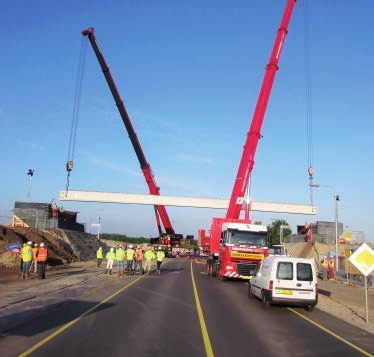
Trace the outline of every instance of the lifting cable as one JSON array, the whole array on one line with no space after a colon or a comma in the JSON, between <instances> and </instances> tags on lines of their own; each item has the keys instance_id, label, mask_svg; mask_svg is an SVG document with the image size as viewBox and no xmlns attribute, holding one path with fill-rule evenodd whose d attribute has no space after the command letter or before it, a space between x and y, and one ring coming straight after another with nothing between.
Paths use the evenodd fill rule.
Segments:
<instances>
[{"instance_id":1,"label":"lifting cable","mask_svg":"<svg viewBox=\"0 0 374 357\"><path fill-rule=\"evenodd\" d=\"M313 128L311 96L311 86L310 53L309 21L308 0L303 0L304 30L304 36L305 58L305 72L306 100L306 108L307 130L308 159L308 164L309 184L313 184L313 175L314 171L313 164L313 134L312 130ZM310 195L311 203L313 206L312 190L312 186L310 186Z\"/></svg>"},{"instance_id":2,"label":"lifting cable","mask_svg":"<svg viewBox=\"0 0 374 357\"><path fill-rule=\"evenodd\" d=\"M75 92L74 104L73 109L71 126L69 143L68 150L66 168L67 174L66 195L69 188L69 184L70 174L73 168L73 164L78 123L79 117L80 104L82 89L85 65L86 60L87 44L85 37L82 37L81 47L80 52L78 70Z\"/></svg>"}]
</instances>

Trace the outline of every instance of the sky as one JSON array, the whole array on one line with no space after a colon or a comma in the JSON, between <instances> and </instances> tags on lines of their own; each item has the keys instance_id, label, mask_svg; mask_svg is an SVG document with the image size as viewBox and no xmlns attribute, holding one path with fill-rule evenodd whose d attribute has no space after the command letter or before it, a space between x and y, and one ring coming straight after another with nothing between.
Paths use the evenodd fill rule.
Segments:
<instances>
[{"instance_id":1,"label":"sky","mask_svg":"<svg viewBox=\"0 0 374 357\"><path fill-rule=\"evenodd\" d=\"M230 198L244 144L270 55L287 0L197 0L181 1L169 0L81 1L12 0L7 2L0 14L0 36L2 45L0 119L3 170L0 179L0 222L8 220L16 201L49 202L53 199L66 210L79 211L78 219L93 234L97 228L88 225L101 219L101 232L125 234L129 236L158 236L152 206L58 201L59 192L66 188L66 167L83 30L93 26L98 43L112 74L162 195L220 198ZM295 5L262 128L251 178L251 200L256 201L311 204L308 169L311 163L315 170L313 182L322 186L313 189L313 201L319 212L315 216L251 211L251 219L269 225L276 219L285 219L296 234L296 226L309 222L335 220L335 194L339 195L338 218L346 231L364 235L365 240L374 241L373 203L374 199L372 162L374 147L371 138L373 132L374 24L374 2L370 0L298 0ZM80 190L147 194L148 189L134 151L92 48L88 42L74 153L74 168L70 177L70 190ZM212 217L225 217L225 210L178 207L166 207L175 232L197 237L198 229L210 229ZM310 36L304 34L307 22ZM29 169L35 170L30 182Z\"/></svg>"}]
</instances>

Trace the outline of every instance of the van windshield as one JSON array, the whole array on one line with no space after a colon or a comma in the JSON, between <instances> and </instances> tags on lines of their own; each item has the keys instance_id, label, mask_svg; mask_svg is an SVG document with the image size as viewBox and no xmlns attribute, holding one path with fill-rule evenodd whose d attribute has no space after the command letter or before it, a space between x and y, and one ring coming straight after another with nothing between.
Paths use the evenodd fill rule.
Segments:
<instances>
[{"instance_id":1,"label":"van windshield","mask_svg":"<svg viewBox=\"0 0 374 357\"><path fill-rule=\"evenodd\" d=\"M236 245L253 246L258 247L267 247L267 232L252 232L240 231L234 230L236 231L230 231L229 235L229 239L228 243Z\"/></svg>"},{"instance_id":2,"label":"van windshield","mask_svg":"<svg viewBox=\"0 0 374 357\"><path fill-rule=\"evenodd\" d=\"M311 281L313 280L312 269L311 264L305 263L297 263L297 280L302 281Z\"/></svg>"}]
</instances>

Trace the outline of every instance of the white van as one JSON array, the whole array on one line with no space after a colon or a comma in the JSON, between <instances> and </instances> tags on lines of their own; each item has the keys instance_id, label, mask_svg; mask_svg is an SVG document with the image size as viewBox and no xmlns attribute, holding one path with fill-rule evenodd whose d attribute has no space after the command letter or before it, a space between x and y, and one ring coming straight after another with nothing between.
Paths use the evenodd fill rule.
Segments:
<instances>
[{"instance_id":1,"label":"white van","mask_svg":"<svg viewBox=\"0 0 374 357\"><path fill-rule=\"evenodd\" d=\"M261 265L255 276L249 281L248 290L248 297L251 298L257 297L261 299L263 308L267 308L272 304L291 306L299 306L303 307L308 311L312 311L318 302L318 285L314 261L310 259L282 256L268 256L263 260Z\"/></svg>"}]
</instances>

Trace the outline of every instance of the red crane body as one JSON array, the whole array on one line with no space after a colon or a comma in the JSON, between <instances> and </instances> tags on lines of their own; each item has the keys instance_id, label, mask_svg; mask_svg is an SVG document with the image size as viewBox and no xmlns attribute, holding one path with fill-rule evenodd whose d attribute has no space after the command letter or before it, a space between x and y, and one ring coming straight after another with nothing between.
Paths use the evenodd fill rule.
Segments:
<instances>
[{"instance_id":1,"label":"red crane body","mask_svg":"<svg viewBox=\"0 0 374 357\"><path fill-rule=\"evenodd\" d=\"M159 191L160 189L156 184L152 170L146 159L128 114L109 69L97 43L93 28L89 28L81 32L83 35L88 37L98 60L106 80L112 93L115 102L127 131L132 144L140 164L140 166L146 181L149 188L149 193L152 195L160 195ZM166 233L174 236L175 233L166 210L164 206L160 205L155 205L156 220L160 236L162 235L160 223L158 218L160 217Z\"/></svg>"},{"instance_id":2,"label":"red crane body","mask_svg":"<svg viewBox=\"0 0 374 357\"><path fill-rule=\"evenodd\" d=\"M280 56L288 30L290 20L296 0L288 0L276 38L265 74L252 120L247 136L228 208L225 218L213 218L209 237L205 236L205 230L199 230L199 238L202 251L208 247L210 258L207 262L207 272L213 276L217 275L224 280L229 277L247 279L253 276L263 258L267 256L269 243L266 226L251 224L249 217L249 208L247 207L245 219L240 219L240 214L245 198L246 191L254 164L254 159L258 143L261 136L260 132L277 70Z\"/></svg>"}]
</instances>

